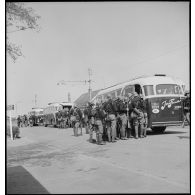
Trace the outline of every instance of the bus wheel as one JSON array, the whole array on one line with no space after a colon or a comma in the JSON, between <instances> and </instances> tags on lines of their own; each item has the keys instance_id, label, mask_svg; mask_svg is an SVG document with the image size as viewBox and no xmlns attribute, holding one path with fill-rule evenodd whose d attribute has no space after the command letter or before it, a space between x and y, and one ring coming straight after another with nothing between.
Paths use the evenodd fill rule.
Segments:
<instances>
[{"instance_id":1,"label":"bus wheel","mask_svg":"<svg viewBox=\"0 0 195 195\"><path fill-rule=\"evenodd\" d=\"M165 131L166 127L167 126L160 126L158 127L153 127L151 128L153 132L158 133L163 133Z\"/></svg>"}]
</instances>

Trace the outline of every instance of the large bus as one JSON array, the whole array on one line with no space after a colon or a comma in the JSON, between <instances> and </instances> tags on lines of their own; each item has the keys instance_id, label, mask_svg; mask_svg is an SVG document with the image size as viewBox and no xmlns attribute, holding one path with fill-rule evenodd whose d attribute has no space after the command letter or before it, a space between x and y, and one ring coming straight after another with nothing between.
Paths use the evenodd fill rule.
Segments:
<instances>
[{"instance_id":1,"label":"large bus","mask_svg":"<svg viewBox=\"0 0 195 195\"><path fill-rule=\"evenodd\" d=\"M45 127L48 127L46 126L51 125L55 127L57 126L56 113L64 109L64 108L68 108L70 110L74 104L69 102L62 102L60 103L48 103L48 105L44 108L43 112L44 118L44 122L43 122Z\"/></svg>"},{"instance_id":2,"label":"large bus","mask_svg":"<svg viewBox=\"0 0 195 195\"><path fill-rule=\"evenodd\" d=\"M104 101L108 94L112 96L112 98L116 98L120 95L127 97L128 93L136 92L142 95L143 99L146 100L148 119L148 128L150 128L154 131L159 133L164 132L167 126L172 126L181 125L183 120L183 114L182 101L185 97L184 94L185 84L181 80L170 77L163 74L155 74L157 75L136 78L126 82L109 87L100 91L91 101L94 103Z\"/></svg>"},{"instance_id":3,"label":"large bus","mask_svg":"<svg viewBox=\"0 0 195 195\"><path fill-rule=\"evenodd\" d=\"M28 113L29 117L28 115L30 126L35 126L39 125L43 123L43 108L32 108L32 110Z\"/></svg>"}]
</instances>

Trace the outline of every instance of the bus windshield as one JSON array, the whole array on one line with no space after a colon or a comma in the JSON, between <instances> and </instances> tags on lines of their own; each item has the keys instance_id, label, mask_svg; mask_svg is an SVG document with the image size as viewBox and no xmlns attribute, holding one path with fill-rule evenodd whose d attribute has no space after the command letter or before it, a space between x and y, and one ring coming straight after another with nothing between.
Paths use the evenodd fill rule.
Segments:
<instances>
[{"instance_id":1,"label":"bus windshield","mask_svg":"<svg viewBox=\"0 0 195 195\"><path fill-rule=\"evenodd\" d=\"M156 85L156 92L157 96L159 94L167 95L165 94L182 94L182 91L179 85L173 84L158 84L160 85Z\"/></svg>"}]
</instances>

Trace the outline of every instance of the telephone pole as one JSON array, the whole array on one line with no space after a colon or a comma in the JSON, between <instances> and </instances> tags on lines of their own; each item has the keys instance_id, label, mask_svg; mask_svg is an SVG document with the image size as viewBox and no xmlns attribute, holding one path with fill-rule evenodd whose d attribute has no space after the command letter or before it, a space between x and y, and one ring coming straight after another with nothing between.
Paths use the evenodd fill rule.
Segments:
<instances>
[{"instance_id":1,"label":"telephone pole","mask_svg":"<svg viewBox=\"0 0 195 195\"><path fill-rule=\"evenodd\" d=\"M68 102L71 102L71 96L69 91L68 94Z\"/></svg>"},{"instance_id":2,"label":"telephone pole","mask_svg":"<svg viewBox=\"0 0 195 195\"><path fill-rule=\"evenodd\" d=\"M35 108L37 105L37 94L35 94Z\"/></svg>"},{"instance_id":3,"label":"telephone pole","mask_svg":"<svg viewBox=\"0 0 195 195\"><path fill-rule=\"evenodd\" d=\"M92 95L92 90L91 85L92 79L91 81L92 71L89 67L88 69L88 73L89 79L88 81L89 85L89 90L88 88L89 92L89 101L91 101Z\"/></svg>"}]
</instances>

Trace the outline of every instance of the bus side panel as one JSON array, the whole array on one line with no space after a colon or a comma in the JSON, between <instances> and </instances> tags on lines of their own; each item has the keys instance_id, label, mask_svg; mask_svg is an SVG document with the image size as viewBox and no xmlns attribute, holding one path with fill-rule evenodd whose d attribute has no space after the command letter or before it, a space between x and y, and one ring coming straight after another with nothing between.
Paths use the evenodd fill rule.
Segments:
<instances>
[{"instance_id":1,"label":"bus side panel","mask_svg":"<svg viewBox=\"0 0 195 195\"><path fill-rule=\"evenodd\" d=\"M152 126L151 112L152 113L151 107L151 103L150 99L146 99L146 106L147 110L148 122L148 127L151 128Z\"/></svg>"},{"instance_id":2,"label":"bus side panel","mask_svg":"<svg viewBox=\"0 0 195 195\"><path fill-rule=\"evenodd\" d=\"M181 123L183 119L182 108L182 102L180 98L178 97L154 97L156 98L152 98L148 99L148 112L150 128L152 126L176 125Z\"/></svg>"}]
</instances>

